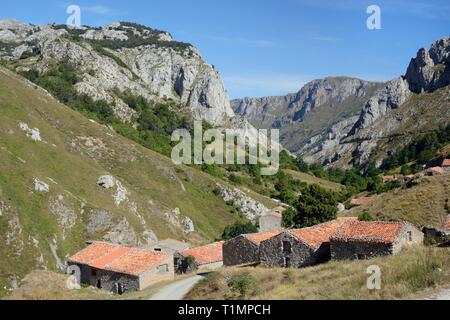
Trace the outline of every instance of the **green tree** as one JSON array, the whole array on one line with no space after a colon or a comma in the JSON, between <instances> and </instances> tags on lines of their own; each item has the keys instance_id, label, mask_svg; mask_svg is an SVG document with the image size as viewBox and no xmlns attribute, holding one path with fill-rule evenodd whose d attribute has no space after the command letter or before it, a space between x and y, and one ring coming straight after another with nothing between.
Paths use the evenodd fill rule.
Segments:
<instances>
[{"instance_id":1,"label":"green tree","mask_svg":"<svg viewBox=\"0 0 450 320\"><path fill-rule=\"evenodd\" d=\"M240 235L245 234L255 233L259 231L258 230L257 227L250 222L235 222L235 223L226 227L222 235L222 240L226 241L234 238Z\"/></svg>"},{"instance_id":2,"label":"green tree","mask_svg":"<svg viewBox=\"0 0 450 320\"><path fill-rule=\"evenodd\" d=\"M301 228L308 227L335 219L338 211L337 206L339 197L337 193L326 190L317 185L311 185L303 190L301 195L295 205L295 208L297 212L293 220L295 227Z\"/></svg>"}]
</instances>

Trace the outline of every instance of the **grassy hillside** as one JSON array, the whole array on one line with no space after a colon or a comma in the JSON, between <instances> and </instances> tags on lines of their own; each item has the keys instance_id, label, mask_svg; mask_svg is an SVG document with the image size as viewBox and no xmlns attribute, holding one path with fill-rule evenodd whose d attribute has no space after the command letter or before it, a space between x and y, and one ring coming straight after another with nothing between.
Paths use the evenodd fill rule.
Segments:
<instances>
[{"instance_id":1,"label":"grassy hillside","mask_svg":"<svg viewBox=\"0 0 450 320\"><path fill-rule=\"evenodd\" d=\"M425 177L419 180L417 185L410 188L400 189L396 189L392 191L376 197L374 202L368 206L352 208L347 214L357 216L366 212L378 219L385 220L404 221L408 221L419 227L429 225L438 227L442 226L447 215L450 214L450 174L434 177Z\"/></svg>"},{"instance_id":2,"label":"grassy hillside","mask_svg":"<svg viewBox=\"0 0 450 320\"><path fill-rule=\"evenodd\" d=\"M286 172L287 173L296 179L305 182L310 185L312 184L316 184L322 187L323 188L335 191L341 191L344 187L343 185L329 181L329 180L322 179L309 174L297 171L291 170L285 170Z\"/></svg>"},{"instance_id":3,"label":"grassy hillside","mask_svg":"<svg viewBox=\"0 0 450 320\"><path fill-rule=\"evenodd\" d=\"M187 239L180 229L167 222L165 215L179 207L182 217L192 218L197 231L189 236L189 241L195 243L207 242L219 236L226 225L235 221L238 217L214 192L217 180L192 168L175 166L170 159L136 144L118 135L108 127L97 124L56 101L42 90L5 70L0 68L0 236L3 243L0 247L0 295L4 294L4 286L9 287L9 277L22 277L36 267L47 267L54 271L58 260L62 260L83 246L86 239L102 239L107 234L122 238L123 242L144 244L148 241L145 232L152 231L160 238L171 237L181 239ZM107 190L97 186L98 177L106 174L114 176L128 191L128 199L117 205L114 200L115 189ZM43 141L32 141L20 127L22 122L33 128L39 129ZM35 192L33 182L35 178L49 185L50 193ZM270 200L251 194L271 206Z\"/></svg>"},{"instance_id":4,"label":"grassy hillside","mask_svg":"<svg viewBox=\"0 0 450 320\"><path fill-rule=\"evenodd\" d=\"M234 268L224 269L211 275L196 286L191 292L186 299L202 300L213 299L239 299L262 300L270 299L287 300L342 300L413 299L431 293L438 288L450 288L450 248L437 248L415 247L403 251L400 255L364 261L334 261L318 266L300 269L296 269ZM372 265L380 266L382 283L381 290L368 290L366 285L368 277L367 268Z\"/></svg>"}]
</instances>

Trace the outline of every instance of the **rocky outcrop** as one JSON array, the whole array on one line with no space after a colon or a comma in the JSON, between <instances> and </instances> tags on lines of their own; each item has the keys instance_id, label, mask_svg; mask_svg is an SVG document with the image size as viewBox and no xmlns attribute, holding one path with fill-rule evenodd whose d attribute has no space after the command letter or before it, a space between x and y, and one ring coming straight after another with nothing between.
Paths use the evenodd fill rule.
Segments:
<instances>
[{"instance_id":1,"label":"rocky outcrop","mask_svg":"<svg viewBox=\"0 0 450 320\"><path fill-rule=\"evenodd\" d=\"M242 215L250 221L256 223L260 216L264 215L268 210L264 205L251 198L245 193L239 189L235 188L233 189L225 187L217 183L217 189L220 195L227 204L232 206L236 208Z\"/></svg>"},{"instance_id":2,"label":"rocky outcrop","mask_svg":"<svg viewBox=\"0 0 450 320\"><path fill-rule=\"evenodd\" d=\"M448 85L450 84L450 37L445 37L433 43L430 49L428 50L424 48L418 51L416 58L413 58L407 70L405 78L408 82L410 90L416 93L429 92Z\"/></svg>"},{"instance_id":3,"label":"rocky outcrop","mask_svg":"<svg viewBox=\"0 0 450 320\"><path fill-rule=\"evenodd\" d=\"M409 88L408 81L402 77L398 78L388 82L385 87L376 92L374 96L370 98L366 105L364 107L358 120L355 125L349 133L349 135L353 135L359 131L368 127L376 121L384 116L392 110L401 106L412 94Z\"/></svg>"},{"instance_id":4,"label":"rocky outcrop","mask_svg":"<svg viewBox=\"0 0 450 320\"><path fill-rule=\"evenodd\" d=\"M229 118L235 117L221 77L215 68L204 60L198 51L190 45L174 41L169 33L130 23L114 23L99 29L90 28L70 29L65 26L51 25L33 26L14 20L0 20L0 59L12 61L18 60L26 54L39 57L30 67L44 73L54 62L65 62L76 65L81 74L81 81L76 84L76 90L81 94L87 94L95 100L105 100L114 105L116 115L126 122L133 122L135 111L122 101L115 90L123 91L128 90L149 100L172 99L189 108L195 118L205 120L214 125L220 126Z\"/></svg>"},{"instance_id":5,"label":"rocky outcrop","mask_svg":"<svg viewBox=\"0 0 450 320\"><path fill-rule=\"evenodd\" d=\"M190 218L186 216L182 218L180 209L178 208L173 209L175 210L165 212L165 218L169 225L177 228L182 230L185 234L189 234L190 233L195 232L195 227L193 222Z\"/></svg>"},{"instance_id":6,"label":"rocky outcrop","mask_svg":"<svg viewBox=\"0 0 450 320\"><path fill-rule=\"evenodd\" d=\"M37 192L44 193L48 193L50 189L48 184L36 178L34 178L33 181L34 186L34 190Z\"/></svg>"}]
</instances>

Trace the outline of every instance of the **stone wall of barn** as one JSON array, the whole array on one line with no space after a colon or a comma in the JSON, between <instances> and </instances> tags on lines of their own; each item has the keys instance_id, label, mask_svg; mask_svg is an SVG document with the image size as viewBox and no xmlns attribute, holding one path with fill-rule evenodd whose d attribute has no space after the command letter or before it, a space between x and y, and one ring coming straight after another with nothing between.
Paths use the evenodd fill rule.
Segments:
<instances>
[{"instance_id":1,"label":"stone wall of barn","mask_svg":"<svg viewBox=\"0 0 450 320\"><path fill-rule=\"evenodd\" d=\"M81 276L80 283L90 286L97 287L116 294L121 293L140 290L140 282L139 277L112 272L108 271L95 269L85 265L77 265L81 271ZM122 288L119 293L119 287Z\"/></svg>"},{"instance_id":2,"label":"stone wall of barn","mask_svg":"<svg viewBox=\"0 0 450 320\"><path fill-rule=\"evenodd\" d=\"M418 245L422 245L424 242L424 233L411 224L409 223L405 223L400 232L396 240L393 245L393 254L399 253L405 246Z\"/></svg>"},{"instance_id":3,"label":"stone wall of barn","mask_svg":"<svg viewBox=\"0 0 450 320\"><path fill-rule=\"evenodd\" d=\"M281 230L282 228L282 218L277 217L273 215L264 215L266 216L262 216L259 220L259 232L265 232Z\"/></svg>"},{"instance_id":4,"label":"stone wall of barn","mask_svg":"<svg viewBox=\"0 0 450 320\"><path fill-rule=\"evenodd\" d=\"M260 257L261 265L267 267L289 267L296 268L310 266L329 260L330 254L329 246L327 243L317 250L297 239L287 232L286 232L262 242L260 246ZM284 243L290 247L290 250L285 250L286 246Z\"/></svg>"},{"instance_id":5,"label":"stone wall of barn","mask_svg":"<svg viewBox=\"0 0 450 320\"><path fill-rule=\"evenodd\" d=\"M393 248L392 244L379 243L358 241L348 241L338 240L332 239L330 246L331 252L331 256L333 260L362 260L369 259L381 256L392 255L393 253Z\"/></svg>"},{"instance_id":6,"label":"stone wall of barn","mask_svg":"<svg viewBox=\"0 0 450 320\"><path fill-rule=\"evenodd\" d=\"M223 262L224 266L234 266L250 264L256 264L260 262L259 246L246 238L245 236L239 236L224 243L223 248Z\"/></svg>"},{"instance_id":7,"label":"stone wall of barn","mask_svg":"<svg viewBox=\"0 0 450 320\"><path fill-rule=\"evenodd\" d=\"M121 294L127 292L137 291L142 290L153 284L161 281L173 279L174 277L174 271L173 258L170 257L159 264L145 273L144 273L139 276L128 275L110 271L96 269L86 265L70 264L71 265L76 265L80 268L81 274L80 283L86 285L96 287L117 294Z\"/></svg>"},{"instance_id":8,"label":"stone wall of barn","mask_svg":"<svg viewBox=\"0 0 450 320\"><path fill-rule=\"evenodd\" d=\"M355 241L347 241L340 239L332 239L331 244L331 255L333 260L344 260L369 259L377 257L398 254L405 246L423 244L424 238L424 234L418 229L409 223L405 223L395 241L393 244L369 242L370 241L364 242L363 240Z\"/></svg>"},{"instance_id":9,"label":"stone wall of barn","mask_svg":"<svg viewBox=\"0 0 450 320\"><path fill-rule=\"evenodd\" d=\"M174 279L174 260L172 256L171 256L166 259L145 273L141 274L139 278L140 290L142 290L158 282Z\"/></svg>"}]
</instances>

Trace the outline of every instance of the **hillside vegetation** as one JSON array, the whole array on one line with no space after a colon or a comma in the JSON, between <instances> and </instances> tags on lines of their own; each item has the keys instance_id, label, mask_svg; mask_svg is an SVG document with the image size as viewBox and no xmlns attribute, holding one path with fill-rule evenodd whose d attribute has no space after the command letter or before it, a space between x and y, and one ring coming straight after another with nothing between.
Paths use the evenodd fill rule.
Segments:
<instances>
[{"instance_id":1,"label":"hillside vegetation","mask_svg":"<svg viewBox=\"0 0 450 320\"><path fill-rule=\"evenodd\" d=\"M357 216L363 213L368 213L373 217L381 220L408 221L419 227L429 226L441 227L450 213L450 174L433 177L425 177L421 179L409 188L396 189L392 191L376 197L374 202L364 207L356 207L350 210L347 214Z\"/></svg>"},{"instance_id":2,"label":"hillside vegetation","mask_svg":"<svg viewBox=\"0 0 450 320\"><path fill-rule=\"evenodd\" d=\"M0 296L9 287L11 279L19 279L36 267L58 269L66 257L84 246L84 241L91 239L105 239L129 245L145 244L156 236L160 238L170 237L187 240L195 244L209 242L222 234L224 227L241 218L214 192L217 180L192 168L173 165L170 159L136 144L116 134L113 130L88 119L56 101L42 90L1 68L0 78L0 238L5 245L0 246ZM180 212L179 218L189 217L194 223L196 231L188 235L183 232L173 219L176 207ZM109 190L98 187L97 182L101 175L111 175L117 180L116 187ZM42 141L32 141L29 131L22 130L25 123L29 128L38 128ZM48 185L49 193L37 192L34 185L35 179ZM250 192L256 198L269 206L274 205L271 201Z\"/></svg>"}]
</instances>

